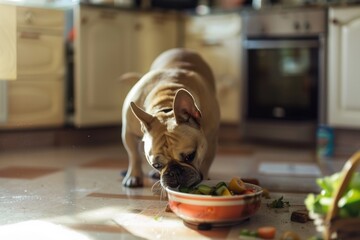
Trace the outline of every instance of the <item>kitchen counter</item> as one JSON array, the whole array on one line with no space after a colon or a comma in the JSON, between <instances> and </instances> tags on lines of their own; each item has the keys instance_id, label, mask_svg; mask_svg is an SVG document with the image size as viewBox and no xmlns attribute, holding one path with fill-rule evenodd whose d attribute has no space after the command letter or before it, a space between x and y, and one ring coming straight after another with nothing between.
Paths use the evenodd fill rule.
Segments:
<instances>
[{"instance_id":1,"label":"kitchen counter","mask_svg":"<svg viewBox=\"0 0 360 240\"><path fill-rule=\"evenodd\" d=\"M67 10L71 9L78 4L79 0L0 0L0 4L7 4L28 7L46 8L55 9L60 9Z\"/></svg>"}]
</instances>

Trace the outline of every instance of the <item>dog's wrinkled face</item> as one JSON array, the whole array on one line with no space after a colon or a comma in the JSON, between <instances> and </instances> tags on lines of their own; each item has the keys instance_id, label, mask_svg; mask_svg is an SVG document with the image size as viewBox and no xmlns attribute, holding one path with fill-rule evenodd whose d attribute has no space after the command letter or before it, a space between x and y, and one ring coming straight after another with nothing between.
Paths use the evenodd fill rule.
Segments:
<instances>
[{"instance_id":1,"label":"dog's wrinkled face","mask_svg":"<svg viewBox=\"0 0 360 240\"><path fill-rule=\"evenodd\" d=\"M172 187L183 186L188 187L198 183L202 180L202 175L200 171L200 167L204 157L207 148L205 139L199 130L184 124L181 124L172 129L167 129L167 131L160 132L156 131L151 131L145 134L144 143L144 149L147 160L151 166L160 172L162 186L164 187L168 186Z\"/></svg>"},{"instance_id":2,"label":"dog's wrinkled face","mask_svg":"<svg viewBox=\"0 0 360 240\"><path fill-rule=\"evenodd\" d=\"M160 182L163 187L176 187L180 186L189 187L198 183L202 180L201 166L207 149L207 144L205 136L201 129L200 122L201 114L197 107L190 93L185 90L180 90L176 96L174 101L174 105L172 111L165 113L161 113L155 116L148 114L133 104L132 107L134 113L142 123L144 148L144 153L149 164L155 169L160 172L161 177Z\"/></svg>"}]
</instances>

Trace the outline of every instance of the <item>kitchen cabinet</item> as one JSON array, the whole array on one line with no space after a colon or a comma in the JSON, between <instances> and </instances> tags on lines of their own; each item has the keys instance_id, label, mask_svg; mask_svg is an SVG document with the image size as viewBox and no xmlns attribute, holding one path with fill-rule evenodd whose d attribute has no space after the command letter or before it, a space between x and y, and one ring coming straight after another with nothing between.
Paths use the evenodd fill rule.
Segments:
<instances>
[{"instance_id":1,"label":"kitchen cabinet","mask_svg":"<svg viewBox=\"0 0 360 240\"><path fill-rule=\"evenodd\" d=\"M353 128L360 128L360 96L359 92L360 86L360 70L359 66L360 52L360 7L335 7L329 9L329 28L328 51L328 124L334 127Z\"/></svg>"},{"instance_id":2,"label":"kitchen cabinet","mask_svg":"<svg viewBox=\"0 0 360 240\"><path fill-rule=\"evenodd\" d=\"M8 82L6 91L7 97L7 117L4 123L0 124L0 128L37 128L61 126L65 123L64 90L64 78L65 74L64 51L64 30L65 22L64 11L52 9L42 9L16 6L17 18L17 63L18 77L16 81Z\"/></svg>"},{"instance_id":3,"label":"kitchen cabinet","mask_svg":"<svg viewBox=\"0 0 360 240\"><path fill-rule=\"evenodd\" d=\"M136 19L134 23L133 30L134 35L133 38L136 47L133 50L133 54L134 58L132 62L131 70L136 71L140 73L144 73L148 71L152 63L157 56L163 52L171 48L178 47L179 45L179 26L181 17L178 13L150 12L136 13Z\"/></svg>"},{"instance_id":4,"label":"kitchen cabinet","mask_svg":"<svg viewBox=\"0 0 360 240\"><path fill-rule=\"evenodd\" d=\"M0 4L0 64L0 79L5 79L9 80L12 79L16 79L16 69L17 71L16 64L16 11L15 6L8 5L4 5ZM1 105L0 107L0 113L1 111Z\"/></svg>"},{"instance_id":5,"label":"kitchen cabinet","mask_svg":"<svg viewBox=\"0 0 360 240\"><path fill-rule=\"evenodd\" d=\"M184 47L193 49L199 52L212 68L215 77L217 88L217 95L220 103L221 119L222 123L237 124L241 121L241 88L241 78L242 70L241 57L242 53L241 42L241 16L237 13L219 14L203 16L188 16L185 23L185 32Z\"/></svg>"},{"instance_id":6,"label":"kitchen cabinet","mask_svg":"<svg viewBox=\"0 0 360 240\"><path fill-rule=\"evenodd\" d=\"M78 31L75 40L75 76L74 93L75 97L74 124L78 127L102 125L121 125L121 117L122 105L126 95L135 82L131 80L122 80L121 76L126 73L131 72L145 73L156 56L166 49L175 47L177 43L176 17L165 13L158 13L127 11L116 9L108 9L83 6L79 6L76 10L75 24Z\"/></svg>"}]
</instances>

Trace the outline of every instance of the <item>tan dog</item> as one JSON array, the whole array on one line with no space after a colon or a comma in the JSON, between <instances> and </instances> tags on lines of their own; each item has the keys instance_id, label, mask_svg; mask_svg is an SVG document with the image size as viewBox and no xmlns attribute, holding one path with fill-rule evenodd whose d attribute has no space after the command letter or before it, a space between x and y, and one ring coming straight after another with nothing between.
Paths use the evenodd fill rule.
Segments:
<instances>
[{"instance_id":1,"label":"tan dog","mask_svg":"<svg viewBox=\"0 0 360 240\"><path fill-rule=\"evenodd\" d=\"M125 100L123 110L123 117L122 138L129 157L129 167L122 185L129 187L143 187L142 154L144 154L149 164L160 173L160 182L163 187L191 186L198 183L203 179L208 177L208 172L216 151L219 122L219 108L216 94L214 78L211 70L204 60L195 52L183 49L172 49L161 54L153 63L149 72L140 79L130 91ZM138 146L141 139L144 143L144 153L140 154Z\"/></svg>"}]
</instances>

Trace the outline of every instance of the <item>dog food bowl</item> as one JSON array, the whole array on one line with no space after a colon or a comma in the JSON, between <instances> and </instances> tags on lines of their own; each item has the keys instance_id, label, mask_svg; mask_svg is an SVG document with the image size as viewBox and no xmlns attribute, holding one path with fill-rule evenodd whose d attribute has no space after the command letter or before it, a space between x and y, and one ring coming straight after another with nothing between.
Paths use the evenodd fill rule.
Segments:
<instances>
[{"instance_id":1,"label":"dog food bowl","mask_svg":"<svg viewBox=\"0 0 360 240\"><path fill-rule=\"evenodd\" d=\"M166 190L168 194L168 200L170 209L179 217L184 221L185 225L190 226L194 226L199 229L204 228L218 227L234 225L239 223L249 218L255 214L260 207L262 195L262 188L256 185L248 183L244 183L247 189L252 189L254 193L228 196L216 196L185 193L181 192L177 189L167 187ZM215 186L220 180L207 180L200 183L210 186Z\"/></svg>"}]
</instances>

